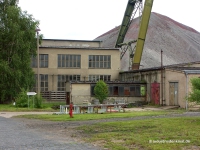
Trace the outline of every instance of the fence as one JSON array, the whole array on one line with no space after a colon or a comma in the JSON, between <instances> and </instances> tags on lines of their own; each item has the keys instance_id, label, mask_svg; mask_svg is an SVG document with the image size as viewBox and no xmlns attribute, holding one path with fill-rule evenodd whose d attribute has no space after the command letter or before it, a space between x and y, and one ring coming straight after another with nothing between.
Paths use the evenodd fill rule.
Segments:
<instances>
[{"instance_id":1,"label":"fence","mask_svg":"<svg viewBox=\"0 0 200 150\"><path fill-rule=\"evenodd\" d=\"M42 91L41 93L43 98L49 101L64 101L66 98L66 92L64 91Z\"/></svg>"},{"instance_id":2,"label":"fence","mask_svg":"<svg viewBox=\"0 0 200 150\"><path fill-rule=\"evenodd\" d=\"M125 110L123 106L125 105L123 104L99 104L97 105L73 105L73 114L90 113L100 113L111 112L109 113L114 112L125 112ZM69 112L69 105L60 105L60 112L55 113L57 114L68 114Z\"/></svg>"}]
</instances>

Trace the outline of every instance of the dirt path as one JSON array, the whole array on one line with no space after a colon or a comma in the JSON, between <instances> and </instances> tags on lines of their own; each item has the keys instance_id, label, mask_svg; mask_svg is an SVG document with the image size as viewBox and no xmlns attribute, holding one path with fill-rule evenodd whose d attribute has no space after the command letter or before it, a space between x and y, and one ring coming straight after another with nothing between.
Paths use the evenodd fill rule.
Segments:
<instances>
[{"instance_id":1,"label":"dirt path","mask_svg":"<svg viewBox=\"0 0 200 150\"><path fill-rule=\"evenodd\" d=\"M200 112L186 112L182 114L171 114L167 115L151 116L143 116L127 118L117 118L103 119L97 120L77 121L61 121L57 122L53 121L47 121L35 119L17 118L10 118L17 121L22 122L30 129L45 133L46 134L50 137L64 139L67 137L73 138L74 140L78 141L82 141L85 135L83 135L80 131L76 130L76 127L86 125L90 126L89 125L105 122L121 121L140 120L151 119L162 118L166 118L185 117L200 117Z\"/></svg>"},{"instance_id":2,"label":"dirt path","mask_svg":"<svg viewBox=\"0 0 200 150\"><path fill-rule=\"evenodd\" d=\"M44 134L47 138L51 139L55 139L60 141L64 141L67 139L72 139L75 141L84 143L83 138L88 135L85 135L80 131L76 129L76 127L84 125L90 125L98 123L107 122L120 121L141 120L159 118L165 118L184 117L200 117L200 112L186 112L182 114L171 114L167 115L151 116L144 116L128 118L118 118L102 119L98 120L78 121L61 121L57 122L40 120L36 119L16 118L10 118L12 116L20 115L25 114L29 114L31 113L29 112L24 113L20 112L21 113L0 112L0 116L11 119L24 124L26 127L35 132L38 132ZM53 113L51 112L34 112L30 114L51 114ZM94 143L92 144L96 147L100 147L99 143ZM141 108L141 112L145 110ZM128 111L132 111L134 110L130 110Z\"/></svg>"}]
</instances>

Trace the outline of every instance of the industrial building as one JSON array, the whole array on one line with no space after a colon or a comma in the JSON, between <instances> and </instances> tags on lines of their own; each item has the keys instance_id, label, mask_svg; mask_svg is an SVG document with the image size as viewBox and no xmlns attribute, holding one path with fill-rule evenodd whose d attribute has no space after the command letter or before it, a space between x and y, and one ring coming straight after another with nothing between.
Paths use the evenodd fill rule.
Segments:
<instances>
[{"instance_id":1,"label":"industrial building","mask_svg":"<svg viewBox=\"0 0 200 150\"><path fill-rule=\"evenodd\" d=\"M40 76L39 81L40 85L39 86L40 90L44 97L48 100L65 100L66 91L65 90L66 85L65 82L68 81L90 81L92 82L100 80L109 81L113 81L118 80L120 65L120 52L118 48L105 48L101 47L101 41L92 41L70 40L59 40L43 39L42 44L39 48L39 70L37 67L37 57L32 59L32 63L31 65L36 76L36 83L33 90L38 91L37 86L38 88L37 82L38 84L37 78L38 70Z\"/></svg>"}]
</instances>

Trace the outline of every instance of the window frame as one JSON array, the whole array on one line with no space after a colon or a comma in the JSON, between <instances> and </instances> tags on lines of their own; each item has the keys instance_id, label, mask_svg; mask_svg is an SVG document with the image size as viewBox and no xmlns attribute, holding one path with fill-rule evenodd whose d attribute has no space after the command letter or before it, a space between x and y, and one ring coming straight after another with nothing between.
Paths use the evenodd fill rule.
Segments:
<instances>
[{"instance_id":1,"label":"window frame","mask_svg":"<svg viewBox=\"0 0 200 150\"><path fill-rule=\"evenodd\" d=\"M89 55L88 58L88 68L91 69L111 69L111 55Z\"/></svg>"},{"instance_id":2,"label":"window frame","mask_svg":"<svg viewBox=\"0 0 200 150\"><path fill-rule=\"evenodd\" d=\"M58 54L57 57L57 67L60 68L81 68L81 55L75 54Z\"/></svg>"}]
</instances>

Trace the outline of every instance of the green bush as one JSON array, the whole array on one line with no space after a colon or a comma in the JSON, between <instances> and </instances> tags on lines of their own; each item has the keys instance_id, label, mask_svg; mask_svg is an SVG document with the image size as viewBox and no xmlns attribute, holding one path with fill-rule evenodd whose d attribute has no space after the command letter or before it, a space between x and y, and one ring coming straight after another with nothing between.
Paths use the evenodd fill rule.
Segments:
<instances>
[{"instance_id":1,"label":"green bush","mask_svg":"<svg viewBox=\"0 0 200 150\"><path fill-rule=\"evenodd\" d=\"M108 95L109 91L108 92L108 87L106 83L103 81L101 80L97 82L94 89L94 93L96 98L99 99L100 103L102 103L104 99L106 99Z\"/></svg>"},{"instance_id":2,"label":"green bush","mask_svg":"<svg viewBox=\"0 0 200 150\"><path fill-rule=\"evenodd\" d=\"M37 95L33 97L30 99L34 100L34 108L42 108L42 103L44 100L41 95Z\"/></svg>"},{"instance_id":3,"label":"green bush","mask_svg":"<svg viewBox=\"0 0 200 150\"><path fill-rule=\"evenodd\" d=\"M29 96L27 96L27 91L23 89L22 89L17 98L16 99L16 107L23 107L38 108L42 108L42 105L43 99L41 95Z\"/></svg>"},{"instance_id":4,"label":"green bush","mask_svg":"<svg viewBox=\"0 0 200 150\"><path fill-rule=\"evenodd\" d=\"M17 97L16 100L16 107L28 107L28 98L26 90L22 89L21 90L21 91Z\"/></svg>"},{"instance_id":5,"label":"green bush","mask_svg":"<svg viewBox=\"0 0 200 150\"><path fill-rule=\"evenodd\" d=\"M200 78L192 78L190 82L191 82L192 86L192 90L189 94L188 98L187 99L192 102L196 102L199 103L200 101Z\"/></svg>"}]
</instances>

